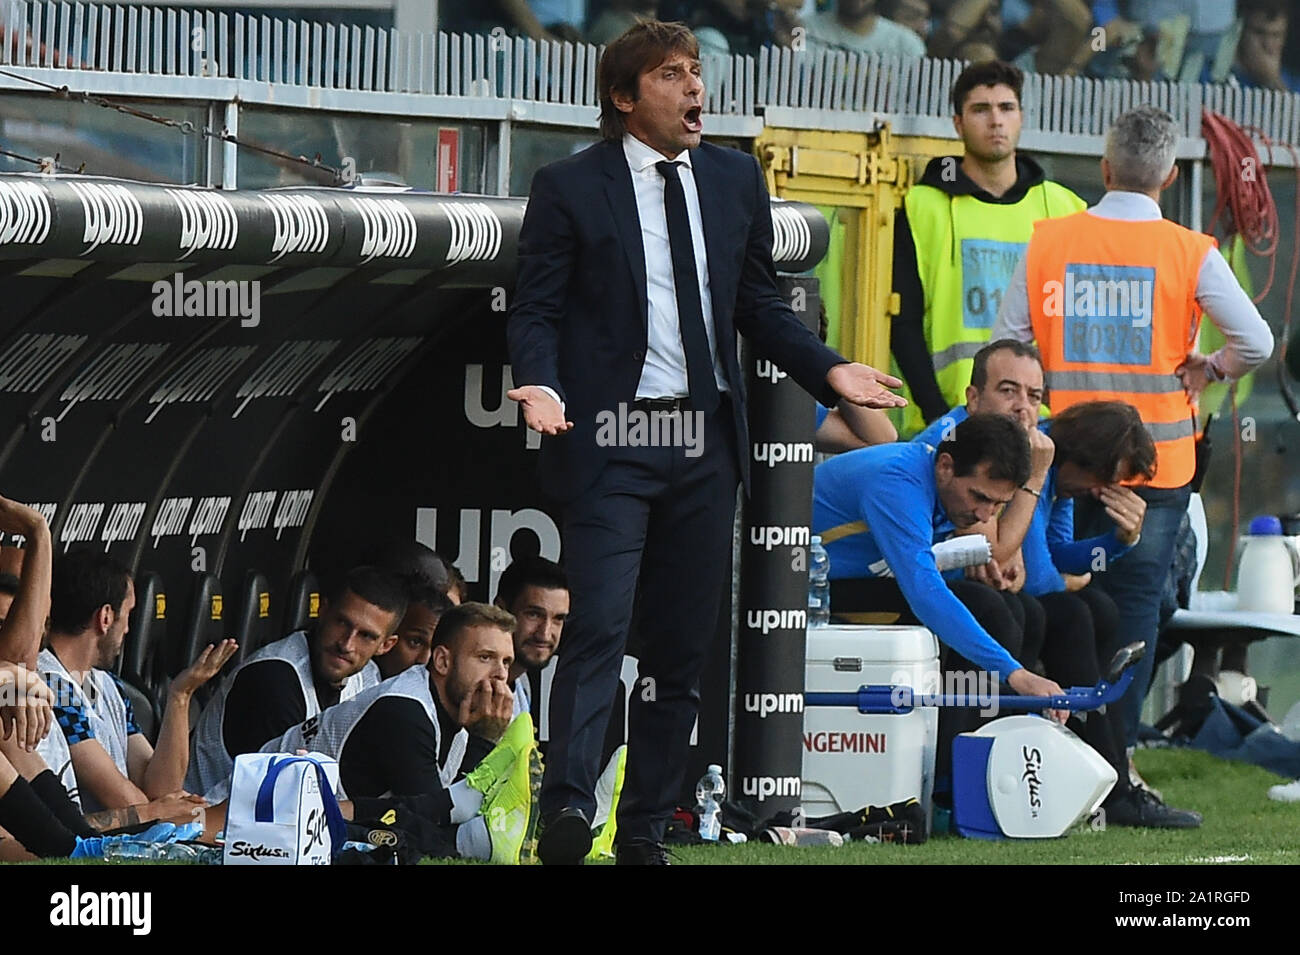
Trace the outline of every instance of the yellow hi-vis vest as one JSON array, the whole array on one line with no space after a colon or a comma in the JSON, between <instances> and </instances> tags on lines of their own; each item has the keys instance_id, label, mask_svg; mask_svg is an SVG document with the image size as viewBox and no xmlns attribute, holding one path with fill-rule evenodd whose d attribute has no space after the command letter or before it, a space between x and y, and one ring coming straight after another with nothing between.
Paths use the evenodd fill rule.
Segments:
<instances>
[{"instance_id":1,"label":"yellow hi-vis vest","mask_svg":"<svg viewBox=\"0 0 1300 955\"><path fill-rule=\"evenodd\" d=\"M1038 220L1064 216L1086 209L1086 203L1067 188L1049 180L1030 188L1021 200L1013 204L988 203L968 195L952 196L931 185L915 185L903 199L916 250L918 270L924 295L924 336L933 359L936 380L949 408L964 403L975 353L988 342L1005 290ZM913 401L904 411L900 434L908 438L925 427L920 410Z\"/></svg>"}]
</instances>

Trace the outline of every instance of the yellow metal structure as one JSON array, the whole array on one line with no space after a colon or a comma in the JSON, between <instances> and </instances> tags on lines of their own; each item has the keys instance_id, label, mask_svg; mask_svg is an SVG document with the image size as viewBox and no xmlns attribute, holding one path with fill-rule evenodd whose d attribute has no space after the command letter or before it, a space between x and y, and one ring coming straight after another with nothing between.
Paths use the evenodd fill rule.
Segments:
<instances>
[{"instance_id":1,"label":"yellow metal structure","mask_svg":"<svg viewBox=\"0 0 1300 955\"><path fill-rule=\"evenodd\" d=\"M889 367L889 318L897 312L897 297L892 290L893 220L909 181L907 167L894 154L888 125L882 125L876 132L864 133L768 128L754 143L755 152L765 172L769 191L776 196L831 208L843 229L843 263L838 290L826 288L826 298L840 303L838 346L844 356L881 368ZM834 281L835 276L827 275L824 284Z\"/></svg>"},{"instance_id":2,"label":"yellow metal structure","mask_svg":"<svg viewBox=\"0 0 1300 955\"><path fill-rule=\"evenodd\" d=\"M843 228L842 266L838 289L824 288L826 300L839 303L838 348L846 357L880 368L890 368L890 318L898 312L898 298L892 287L894 217L905 193L930 157L960 153L960 144L950 140L916 137L893 138L889 125L885 123L871 133L768 128L755 140L754 150L766 174L769 192L777 197L817 204L839 221L833 225L831 258L835 257L835 228ZM824 273L824 287L838 278Z\"/></svg>"}]
</instances>

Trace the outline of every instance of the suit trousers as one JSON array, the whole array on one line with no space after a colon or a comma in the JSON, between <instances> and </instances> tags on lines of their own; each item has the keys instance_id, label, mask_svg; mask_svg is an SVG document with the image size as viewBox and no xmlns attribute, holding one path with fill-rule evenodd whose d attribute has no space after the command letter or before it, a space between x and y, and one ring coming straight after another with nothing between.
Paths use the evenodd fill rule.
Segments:
<instances>
[{"instance_id":1,"label":"suit trousers","mask_svg":"<svg viewBox=\"0 0 1300 955\"><path fill-rule=\"evenodd\" d=\"M716 633L724 598L730 594L730 560L739 469L730 401L727 395L711 414L685 409L702 427L698 447L616 446L594 484L562 509L564 559L573 610L566 624L549 703L550 739L539 805L543 820L568 807L583 809L590 820L595 810L594 787L639 587L638 643L640 647L638 678L629 701L627 764L618 810L618 841L661 841L682 786L699 699L698 684Z\"/></svg>"}]
</instances>

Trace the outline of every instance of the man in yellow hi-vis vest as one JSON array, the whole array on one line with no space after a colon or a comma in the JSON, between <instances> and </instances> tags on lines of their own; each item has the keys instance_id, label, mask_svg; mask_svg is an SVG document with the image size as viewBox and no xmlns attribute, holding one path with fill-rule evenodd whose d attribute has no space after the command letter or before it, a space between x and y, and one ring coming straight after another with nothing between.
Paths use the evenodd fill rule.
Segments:
<instances>
[{"instance_id":1,"label":"man in yellow hi-vis vest","mask_svg":"<svg viewBox=\"0 0 1300 955\"><path fill-rule=\"evenodd\" d=\"M1055 412L1090 400L1121 400L1135 406L1156 445L1156 474L1136 491L1147 503L1142 534L1116 574L1103 565L1093 567L1093 581L1114 599L1126 626L1125 641L1143 639L1149 647L1123 705L1129 746L1135 744L1139 718L1153 663L1160 602L1195 469L1195 400L1208 382L1240 377L1269 358L1273 335L1210 238L1163 219L1158 196L1175 181L1178 128L1173 116L1149 106L1122 115L1110 131L1101 168L1107 193L1096 206L1067 218L1040 222L1006 292L993 336L1038 342L1051 406ZM1095 493L1076 500L1076 533L1083 537L1108 530L1112 517ZM1226 345L1209 356L1194 348L1202 312L1224 334Z\"/></svg>"},{"instance_id":2,"label":"man in yellow hi-vis vest","mask_svg":"<svg viewBox=\"0 0 1300 955\"><path fill-rule=\"evenodd\" d=\"M891 348L900 372L909 387L913 403L900 411L899 431L908 438L964 400L975 353L988 342L1003 293L1037 220L1079 212L1086 204L1070 190L1045 178L1042 168L1030 157L1016 154L1022 119L1020 101L1023 73L1011 64L994 61L969 66L952 87L953 123L964 144L964 155L931 159L920 181L909 190L895 224L894 289L900 297L900 312L892 321Z\"/></svg>"}]
</instances>

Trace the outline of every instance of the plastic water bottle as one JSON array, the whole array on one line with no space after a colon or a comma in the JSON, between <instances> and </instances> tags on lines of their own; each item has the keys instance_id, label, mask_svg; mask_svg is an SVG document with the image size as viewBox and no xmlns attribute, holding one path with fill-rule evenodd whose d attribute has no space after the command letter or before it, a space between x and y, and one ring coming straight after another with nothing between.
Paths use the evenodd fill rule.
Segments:
<instances>
[{"instance_id":1,"label":"plastic water bottle","mask_svg":"<svg viewBox=\"0 0 1300 955\"><path fill-rule=\"evenodd\" d=\"M830 562L828 555L822 544L820 536L814 535L811 539L809 560L808 626L813 627L827 626L829 622L830 612L829 578Z\"/></svg>"},{"instance_id":2,"label":"plastic water bottle","mask_svg":"<svg viewBox=\"0 0 1300 955\"><path fill-rule=\"evenodd\" d=\"M145 861L198 861L200 855L189 846L178 843L155 843L123 840L118 842L109 843L104 846L103 858L107 861L122 861L126 860Z\"/></svg>"},{"instance_id":3,"label":"plastic water bottle","mask_svg":"<svg viewBox=\"0 0 1300 955\"><path fill-rule=\"evenodd\" d=\"M1281 522L1274 516L1263 516L1252 520L1239 568L1238 583L1238 609L1268 613L1289 614L1293 612L1295 577L1290 553L1283 538Z\"/></svg>"},{"instance_id":4,"label":"plastic water bottle","mask_svg":"<svg viewBox=\"0 0 1300 955\"><path fill-rule=\"evenodd\" d=\"M704 775L697 784L696 791L697 803L695 811L699 818L699 835L704 841L717 842L720 836L720 822L721 802L725 794L725 786L720 765L711 764Z\"/></svg>"}]
</instances>

